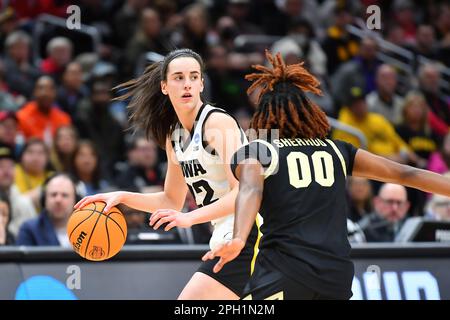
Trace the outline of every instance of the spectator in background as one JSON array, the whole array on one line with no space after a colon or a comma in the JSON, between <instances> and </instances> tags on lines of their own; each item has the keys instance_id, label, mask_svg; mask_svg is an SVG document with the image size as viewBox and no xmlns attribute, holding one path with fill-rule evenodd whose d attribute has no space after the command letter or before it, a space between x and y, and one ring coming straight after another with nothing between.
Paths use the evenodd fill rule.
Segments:
<instances>
[{"instance_id":1,"label":"spectator in background","mask_svg":"<svg viewBox=\"0 0 450 320\"><path fill-rule=\"evenodd\" d=\"M448 67L450 67L450 4L445 2L440 5L437 18L434 20L434 24L436 35L436 37L439 42L440 51L440 55L439 60L443 63Z\"/></svg>"},{"instance_id":2,"label":"spectator in background","mask_svg":"<svg viewBox=\"0 0 450 320\"><path fill-rule=\"evenodd\" d=\"M408 47L415 55L416 63L416 67L418 64L418 56L422 56L432 60L436 60L440 57L439 48L437 44L435 36L435 32L432 26L427 24L423 24L418 26L416 35L416 39L415 44Z\"/></svg>"},{"instance_id":3,"label":"spectator in background","mask_svg":"<svg viewBox=\"0 0 450 320\"><path fill-rule=\"evenodd\" d=\"M148 52L155 52L163 55L167 53L172 47L162 29L159 13L155 10L151 8L146 8L141 13L139 25L131 39L126 46L125 55L126 64L124 67L126 77L134 76L135 74L137 62L142 58L142 55Z\"/></svg>"},{"instance_id":4,"label":"spectator in background","mask_svg":"<svg viewBox=\"0 0 450 320\"><path fill-rule=\"evenodd\" d=\"M15 242L14 237L8 228L11 217L9 199L8 195L4 192L0 190L0 246L9 245L14 245Z\"/></svg>"},{"instance_id":5,"label":"spectator in background","mask_svg":"<svg viewBox=\"0 0 450 320\"><path fill-rule=\"evenodd\" d=\"M40 67L41 72L48 75L52 76L55 80L59 82L61 78L63 72L67 64L72 60L73 48L72 42L68 38L62 37L55 37L50 40L47 44L46 48L47 54L47 58L42 61Z\"/></svg>"},{"instance_id":6,"label":"spectator in background","mask_svg":"<svg viewBox=\"0 0 450 320\"><path fill-rule=\"evenodd\" d=\"M163 24L165 29L169 32L173 30L182 21L182 17L179 13L179 1L175 0L152 0L152 6L159 12L162 24Z\"/></svg>"},{"instance_id":7,"label":"spectator in background","mask_svg":"<svg viewBox=\"0 0 450 320\"><path fill-rule=\"evenodd\" d=\"M347 184L347 188L349 199L349 219L354 222L357 222L364 217L372 212L373 209L372 204L373 193L372 192L372 187L369 180L365 178L355 177L349 177Z\"/></svg>"},{"instance_id":8,"label":"spectator in background","mask_svg":"<svg viewBox=\"0 0 450 320\"><path fill-rule=\"evenodd\" d=\"M400 185L386 183L382 185L377 195L374 199L374 212L360 220L359 224L365 235L368 242L392 242L395 238L405 220L410 204L407 197L406 188Z\"/></svg>"},{"instance_id":9,"label":"spectator in background","mask_svg":"<svg viewBox=\"0 0 450 320\"><path fill-rule=\"evenodd\" d=\"M262 31L260 27L250 22L249 23L250 4L251 0L227 0L226 11L226 16L230 17L234 22L236 34L262 34Z\"/></svg>"},{"instance_id":10,"label":"spectator in background","mask_svg":"<svg viewBox=\"0 0 450 320\"><path fill-rule=\"evenodd\" d=\"M19 150L20 146L17 145L17 128L18 124L16 115L10 111L0 111L0 142L9 145L14 151L15 156Z\"/></svg>"},{"instance_id":11,"label":"spectator in background","mask_svg":"<svg viewBox=\"0 0 450 320\"><path fill-rule=\"evenodd\" d=\"M427 169L437 173L442 174L450 170L450 131L444 138L441 147L436 152L432 153L429 159Z\"/></svg>"},{"instance_id":12,"label":"spectator in background","mask_svg":"<svg viewBox=\"0 0 450 320\"><path fill-rule=\"evenodd\" d=\"M370 112L378 113L382 115L393 124L400 124L402 117L403 98L396 93L397 85L398 83L396 70L391 66L387 64L381 64L377 70L375 79L376 83L376 90L367 95L366 99Z\"/></svg>"},{"instance_id":13,"label":"spectator in background","mask_svg":"<svg viewBox=\"0 0 450 320\"><path fill-rule=\"evenodd\" d=\"M442 221L450 221L450 198L442 195L433 194L431 198L428 202L426 208L427 208L426 212L426 216L435 220Z\"/></svg>"},{"instance_id":14,"label":"spectator in background","mask_svg":"<svg viewBox=\"0 0 450 320\"><path fill-rule=\"evenodd\" d=\"M236 104L242 97L242 91L240 88L239 84L232 75L228 61L228 52L224 45L217 44L210 47L209 46L206 63L206 68L210 82L210 99L215 102L219 106L231 106Z\"/></svg>"},{"instance_id":15,"label":"spectator in background","mask_svg":"<svg viewBox=\"0 0 450 320\"><path fill-rule=\"evenodd\" d=\"M450 121L450 107L443 94L441 93L439 83L441 79L441 74L438 66L434 63L429 63L419 67L418 74L420 90L424 96L429 107L429 120L431 128L435 133L442 137L449 131Z\"/></svg>"},{"instance_id":16,"label":"spectator in background","mask_svg":"<svg viewBox=\"0 0 450 320\"><path fill-rule=\"evenodd\" d=\"M316 0L304 0L278 0L274 1L278 8L283 14L284 18L281 23L282 23L286 30L289 29L289 25L293 22L299 19L307 22L311 27L314 33L319 33L321 38L323 37L323 33L320 27L321 19L317 18L319 10L319 6ZM285 30L284 35L287 32Z\"/></svg>"},{"instance_id":17,"label":"spectator in background","mask_svg":"<svg viewBox=\"0 0 450 320\"><path fill-rule=\"evenodd\" d=\"M414 3L410 0L395 0L392 5L392 9L394 16L394 21L403 29L404 39L405 43L414 43L416 38L416 26L417 24L415 20Z\"/></svg>"},{"instance_id":18,"label":"spectator in background","mask_svg":"<svg viewBox=\"0 0 450 320\"><path fill-rule=\"evenodd\" d=\"M428 160L431 154L437 150L440 139L437 135L432 132L428 124L428 108L425 100L420 93L411 92L405 99L402 113L403 117L403 121L396 128L397 133L408 145L410 150L418 156L417 161L408 164L421 168L426 168L428 164ZM422 215L426 200L426 193L413 188L407 188L408 196L411 202L410 215L415 216Z\"/></svg>"},{"instance_id":19,"label":"spectator in background","mask_svg":"<svg viewBox=\"0 0 450 320\"><path fill-rule=\"evenodd\" d=\"M130 152L136 152L134 159L128 168L119 175L116 181L118 188L136 192L143 192L148 187L157 185L162 186L163 184L163 175L158 165L158 147L154 140L149 140L142 136L136 138L132 143Z\"/></svg>"},{"instance_id":20,"label":"spectator in background","mask_svg":"<svg viewBox=\"0 0 450 320\"><path fill-rule=\"evenodd\" d=\"M180 48L190 48L197 52L202 56L206 56L208 48L208 39L207 39L209 28L209 20L208 13L205 6L200 3L194 3L183 9L183 21L179 29L173 32L171 36L171 39L175 47Z\"/></svg>"},{"instance_id":21,"label":"spectator in background","mask_svg":"<svg viewBox=\"0 0 450 320\"><path fill-rule=\"evenodd\" d=\"M101 172L113 174L114 170L114 164L122 159L125 155L124 138L123 130L120 124L115 120L111 114L110 109L112 94L109 86L100 81L95 81L92 85L91 91L92 93L90 97L82 100L77 109L76 126L80 135L80 138L84 139L91 140L95 146L96 150L101 157ZM111 180L111 177L105 176L106 180Z\"/></svg>"},{"instance_id":22,"label":"spectator in background","mask_svg":"<svg viewBox=\"0 0 450 320\"><path fill-rule=\"evenodd\" d=\"M450 34L450 4L444 2L440 4L440 5L437 18L434 22L434 26L436 35L436 38L440 41L444 41L449 40Z\"/></svg>"},{"instance_id":23,"label":"spectator in background","mask_svg":"<svg viewBox=\"0 0 450 320\"><path fill-rule=\"evenodd\" d=\"M337 103L337 107L341 107L345 98L345 94L351 87L356 86L360 87L367 94L375 90L376 86L375 83L376 73L380 63L377 58L378 45L375 39L371 37L364 37L361 42L358 54L351 60L341 65L331 79L331 87L333 96Z\"/></svg>"},{"instance_id":24,"label":"spectator in background","mask_svg":"<svg viewBox=\"0 0 450 320\"><path fill-rule=\"evenodd\" d=\"M346 29L348 25L352 22L352 17L345 5L337 5L334 12L334 24L328 28L326 36L322 44L322 47L327 56L327 65L328 75L332 76L339 67L342 64L348 61L358 53L359 47L357 38L350 35Z\"/></svg>"},{"instance_id":25,"label":"spectator in background","mask_svg":"<svg viewBox=\"0 0 450 320\"><path fill-rule=\"evenodd\" d=\"M292 35L285 37L274 43L271 49L273 55L279 52L287 65L297 63L304 61L306 65L311 65L311 63L315 63L316 67L322 63L317 63L322 60L324 69L325 67L326 57L318 46L316 51L310 52L314 50L308 50L310 55L306 57L306 53L299 44L306 41L303 34ZM330 94L328 94L328 87L326 81L321 81L321 89L324 95L320 96L309 93L305 95L311 100L321 107L321 109L329 115L334 115L335 111L333 101ZM321 72L326 72L326 70L319 67L314 70ZM310 47L311 43L305 46L305 50ZM313 52L316 56L313 58L310 56ZM299 26L300 29L303 28Z\"/></svg>"},{"instance_id":26,"label":"spectator in background","mask_svg":"<svg viewBox=\"0 0 450 320\"><path fill-rule=\"evenodd\" d=\"M17 111L26 99L22 96L16 96L12 95L6 82L5 73L5 68L4 64L2 60L0 60L0 110Z\"/></svg>"},{"instance_id":27,"label":"spectator in background","mask_svg":"<svg viewBox=\"0 0 450 320\"><path fill-rule=\"evenodd\" d=\"M76 188L78 193L82 197L99 193L108 187L108 183L102 178L100 167L99 155L95 147L92 142L84 140L79 142L73 155L71 167L72 169L72 174L76 181Z\"/></svg>"},{"instance_id":28,"label":"spectator in background","mask_svg":"<svg viewBox=\"0 0 450 320\"><path fill-rule=\"evenodd\" d=\"M62 76L62 84L58 87L57 92L57 103L60 108L65 112L70 115L73 120L75 116L77 104L84 98L88 95L88 88L84 85L83 80L83 74L82 69L80 64L76 62L71 62L66 66Z\"/></svg>"},{"instance_id":29,"label":"spectator in background","mask_svg":"<svg viewBox=\"0 0 450 320\"><path fill-rule=\"evenodd\" d=\"M79 138L78 137L78 132L74 126L61 126L56 132L54 143L51 150L50 155L50 161L52 166L55 171L60 172L71 172L73 156L77 147Z\"/></svg>"},{"instance_id":30,"label":"spectator in background","mask_svg":"<svg viewBox=\"0 0 450 320\"><path fill-rule=\"evenodd\" d=\"M118 45L126 43L129 39L130 35L134 34L136 30L138 24L139 18L140 13L149 5L149 0L126 0L123 4L120 10L116 13L114 17L115 37Z\"/></svg>"},{"instance_id":31,"label":"spectator in background","mask_svg":"<svg viewBox=\"0 0 450 320\"><path fill-rule=\"evenodd\" d=\"M67 223L69 218L73 211L73 207L76 202L75 182L66 174L59 173L51 177L47 180L43 189L43 201L42 205L43 209L37 218L26 221L21 227L16 242L17 245L37 246L60 246L68 248L72 247L67 234Z\"/></svg>"},{"instance_id":32,"label":"spectator in background","mask_svg":"<svg viewBox=\"0 0 450 320\"><path fill-rule=\"evenodd\" d=\"M15 10L12 7L8 6L9 7L5 7L0 10L0 52L5 52L5 41L8 35L13 32L18 28L18 21Z\"/></svg>"},{"instance_id":33,"label":"spectator in background","mask_svg":"<svg viewBox=\"0 0 450 320\"><path fill-rule=\"evenodd\" d=\"M389 24L384 30L385 34L386 32L384 39L400 47L404 47L405 45L405 39L404 32L403 28L399 25L394 23ZM400 59L402 58L401 56L394 53L395 57Z\"/></svg>"},{"instance_id":34,"label":"spectator in background","mask_svg":"<svg viewBox=\"0 0 450 320\"><path fill-rule=\"evenodd\" d=\"M419 156L422 160L418 163L415 164L421 168L425 168L430 155L437 150L440 140L440 138L434 133L431 130L428 123L428 107L424 98L420 93L412 92L406 96L402 109L402 120L400 124L396 126L396 130L400 137L408 144L409 148Z\"/></svg>"},{"instance_id":35,"label":"spectator in background","mask_svg":"<svg viewBox=\"0 0 450 320\"><path fill-rule=\"evenodd\" d=\"M13 93L22 95L27 99L31 98L35 82L40 75L39 70L32 65L31 62L31 39L29 35L23 31L14 31L5 39L6 54L4 64L5 62L5 76L9 89Z\"/></svg>"},{"instance_id":36,"label":"spectator in background","mask_svg":"<svg viewBox=\"0 0 450 320\"><path fill-rule=\"evenodd\" d=\"M215 27L215 31L218 37L217 42L225 47L227 51L231 51L235 50L234 39L239 35L235 21L231 17L227 16L221 16L217 21Z\"/></svg>"},{"instance_id":37,"label":"spectator in background","mask_svg":"<svg viewBox=\"0 0 450 320\"><path fill-rule=\"evenodd\" d=\"M15 171L15 183L21 194L25 195L31 199L35 205L36 208L40 209L39 198L41 188L45 181L52 172L48 170L49 162L49 155L48 148L42 140L36 139L33 138L27 141L24 146L21 153L19 162L16 166Z\"/></svg>"},{"instance_id":38,"label":"spectator in background","mask_svg":"<svg viewBox=\"0 0 450 320\"><path fill-rule=\"evenodd\" d=\"M13 149L8 145L0 143L0 192L5 193L8 197L10 208L10 214L8 230L16 237L20 226L25 220L35 217L37 213L30 199L21 195L16 185L14 185L15 175L14 167L15 165L15 159Z\"/></svg>"},{"instance_id":39,"label":"spectator in background","mask_svg":"<svg viewBox=\"0 0 450 320\"><path fill-rule=\"evenodd\" d=\"M34 92L35 100L30 102L23 106L21 110L17 112L17 117L19 121L19 129L27 140L33 137L41 139L49 146L51 146L53 142L53 138L58 128L71 123L71 119L69 115L58 108L55 103L56 95L56 89L54 81L50 76L42 76L37 80Z\"/></svg>"},{"instance_id":40,"label":"spectator in background","mask_svg":"<svg viewBox=\"0 0 450 320\"><path fill-rule=\"evenodd\" d=\"M299 46L300 50L298 57L305 61L306 67L310 69L314 75L321 77L326 76L327 69L326 71L327 58L319 43L315 39L314 29L310 23L305 19L301 18L294 19L289 26L287 35L273 44L271 51L274 53L281 51L277 47L282 46L283 42L291 40L295 42ZM297 61L292 62L297 64ZM285 62L289 64L291 63Z\"/></svg>"},{"instance_id":41,"label":"spectator in background","mask_svg":"<svg viewBox=\"0 0 450 320\"><path fill-rule=\"evenodd\" d=\"M59 0L57 1L6 1L3 3L8 3L15 9L17 16L21 22L31 22L37 17L42 14L48 14L59 17L67 17L67 7L73 2L69 0Z\"/></svg>"},{"instance_id":42,"label":"spectator in background","mask_svg":"<svg viewBox=\"0 0 450 320\"><path fill-rule=\"evenodd\" d=\"M369 112L368 109L363 89L356 87L352 87L348 95L347 102L348 107L341 108L338 120L359 130L364 134L367 139L367 150L373 153L387 158L394 161L402 163L406 163L410 161L417 162L417 157L414 153L410 152L406 143L399 137L394 128L382 115ZM340 130L334 130L333 135L333 139L343 140L352 144L356 147L360 147L360 141L353 135Z\"/></svg>"}]
</instances>

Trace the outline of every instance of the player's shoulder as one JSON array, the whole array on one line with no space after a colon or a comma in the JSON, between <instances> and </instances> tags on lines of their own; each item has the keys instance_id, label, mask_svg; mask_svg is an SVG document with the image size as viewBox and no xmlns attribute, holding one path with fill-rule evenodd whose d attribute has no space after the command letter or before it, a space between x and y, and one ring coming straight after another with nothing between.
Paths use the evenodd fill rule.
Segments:
<instances>
[{"instance_id":1,"label":"player's shoulder","mask_svg":"<svg viewBox=\"0 0 450 320\"><path fill-rule=\"evenodd\" d=\"M221 131L221 132L225 131L230 133L232 135L241 129L239 124L236 119L224 110L219 108L212 108L207 114L203 124L203 129L207 132L214 134L214 132Z\"/></svg>"},{"instance_id":2,"label":"player's shoulder","mask_svg":"<svg viewBox=\"0 0 450 320\"><path fill-rule=\"evenodd\" d=\"M332 146L335 145L341 148L357 148L350 143L346 141L338 139L325 139L324 141L328 143L328 144Z\"/></svg>"},{"instance_id":3,"label":"player's shoulder","mask_svg":"<svg viewBox=\"0 0 450 320\"><path fill-rule=\"evenodd\" d=\"M224 110L219 108L214 108L209 111L209 112L205 120L205 126L218 128L219 127L225 127L233 125L235 127L236 123L232 116Z\"/></svg>"}]
</instances>

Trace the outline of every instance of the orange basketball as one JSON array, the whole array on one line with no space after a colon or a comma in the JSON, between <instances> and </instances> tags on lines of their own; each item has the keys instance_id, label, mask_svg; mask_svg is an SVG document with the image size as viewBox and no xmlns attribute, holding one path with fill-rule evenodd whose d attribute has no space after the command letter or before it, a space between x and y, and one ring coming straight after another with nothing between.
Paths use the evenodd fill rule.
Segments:
<instances>
[{"instance_id":1,"label":"orange basketball","mask_svg":"<svg viewBox=\"0 0 450 320\"><path fill-rule=\"evenodd\" d=\"M118 208L114 207L108 212L102 212L106 204L103 202L93 202L82 208L75 210L68 221L67 230L68 235L74 249L80 255L89 260L96 261L100 261L108 259L112 257L118 253L124 244L127 236L127 227L125 218Z\"/></svg>"}]
</instances>

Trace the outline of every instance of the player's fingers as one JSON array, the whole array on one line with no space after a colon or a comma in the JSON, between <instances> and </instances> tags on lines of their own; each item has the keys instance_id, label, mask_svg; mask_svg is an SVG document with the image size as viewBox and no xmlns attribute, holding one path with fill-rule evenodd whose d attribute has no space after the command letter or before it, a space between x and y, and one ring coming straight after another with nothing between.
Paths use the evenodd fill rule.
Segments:
<instances>
[{"instance_id":1,"label":"player's fingers","mask_svg":"<svg viewBox=\"0 0 450 320\"><path fill-rule=\"evenodd\" d=\"M78 202L74 207L74 208L79 209L77 208L82 208L88 204L95 201L95 197L91 196L87 196L89 197L85 197Z\"/></svg>"},{"instance_id":2,"label":"player's fingers","mask_svg":"<svg viewBox=\"0 0 450 320\"><path fill-rule=\"evenodd\" d=\"M169 209L157 209L154 213L153 211L153 215L158 215L156 214L163 213L169 211Z\"/></svg>"},{"instance_id":3,"label":"player's fingers","mask_svg":"<svg viewBox=\"0 0 450 320\"><path fill-rule=\"evenodd\" d=\"M211 251L209 251L203 255L202 260L203 261L205 261L213 259L214 257Z\"/></svg>"},{"instance_id":4,"label":"player's fingers","mask_svg":"<svg viewBox=\"0 0 450 320\"><path fill-rule=\"evenodd\" d=\"M161 213L159 212L155 212L151 215L149 223L150 226L153 226L154 223L159 220L160 216Z\"/></svg>"},{"instance_id":5,"label":"player's fingers","mask_svg":"<svg viewBox=\"0 0 450 320\"><path fill-rule=\"evenodd\" d=\"M219 256L221 256L223 252L224 248L225 250L225 246L224 244L220 244L218 245L212 250L211 251L214 257Z\"/></svg>"},{"instance_id":6,"label":"player's fingers","mask_svg":"<svg viewBox=\"0 0 450 320\"><path fill-rule=\"evenodd\" d=\"M214 267L213 270L214 273L218 273L223 267L226 262L224 262L226 261L222 258L221 257Z\"/></svg>"},{"instance_id":7,"label":"player's fingers","mask_svg":"<svg viewBox=\"0 0 450 320\"><path fill-rule=\"evenodd\" d=\"M159 220L154 226L153 229L155 230L159 228L163 223L167 223L170 219L170 217L164 217L160 219Z\"/></svg>"},{"instance_id":8,"label":"player's fingers","mask_svg":"<svg viewBox=\"0 0 450 320\"><path fill-rule=\"evenodd\" d=\"M86 198L84 198L82 199L75 204L74 207L76 209L80 208L84 203Z\"/></svg>"},{"instance_id":9,"label":"player's fingers","mask_svg":"<svg viewBox=\"0 0 450 320\"><path fill-rule=\"evenodd\" d=\"M174 217L170 217L170 219L168 221L172 220L165 228L164 230L167 231L171 230L173 227L177 226L177 222Z\"/></svg>"},{"instance_id":10,"label":"player's fingers","mask_svg":"<svg viewBox=\"0 0 450 320\"><path fill-rule=\"evenodd\" d=\"M168 213L164 211L160 211L160 212L152 214L151 218L150 219L150 223L149 221L150 226L151 226L157 222L160 219L164 217L168 216Z\"/></svg>"},{"instance_id":11,"label":"player's fingers","mask_svg":"<svg viewBox=\"0 0 450 320\"><path fill-rule=\"evenodd\" d=\"M113 204L111 203L107 203L103 210L104 213L108 213L111 209L113 206Z\"/></svg>"}]
</instances>

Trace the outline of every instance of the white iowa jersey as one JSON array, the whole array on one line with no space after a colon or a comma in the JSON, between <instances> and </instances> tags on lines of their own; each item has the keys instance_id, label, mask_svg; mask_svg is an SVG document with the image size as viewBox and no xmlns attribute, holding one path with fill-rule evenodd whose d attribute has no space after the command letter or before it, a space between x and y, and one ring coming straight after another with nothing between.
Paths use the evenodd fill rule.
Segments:
<instances>
[{"instance_id":1,"label":"white iowa jersey","mask_svg":"<svg viewBox=\"0 0 450 320\"><path fill-rule=\"evenodd\" d=\"M182 146L182 131L179 123L172 137L172 143L177 159L181 166L185 180L199 207L205 206L218 200L231 190L224 169L224 160L219 157L212 148L207 146L205 141L203 141L203 125L212 112L218 112L226 113L225 110L205 104L203 104L198 113L189 139ZM231 239L233 233L234 217L234 213L227 216L211 221L214 227L214 231L210 241L210 247L213 248L225 239ZM241 141L245 144L249 143L248 142L244 133L241 128ZM230 159L224 159L228 162Z\"/></svg>"}]
</instances>

